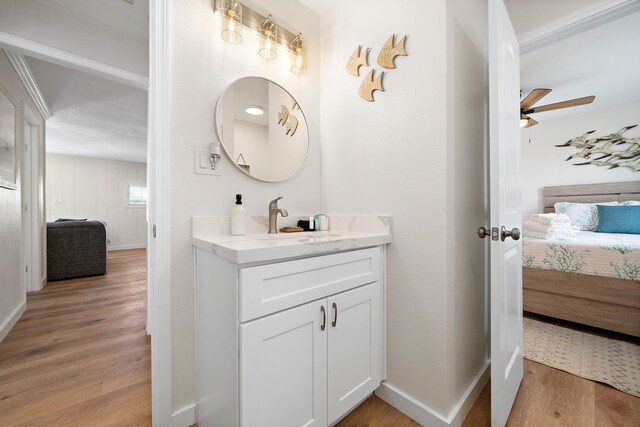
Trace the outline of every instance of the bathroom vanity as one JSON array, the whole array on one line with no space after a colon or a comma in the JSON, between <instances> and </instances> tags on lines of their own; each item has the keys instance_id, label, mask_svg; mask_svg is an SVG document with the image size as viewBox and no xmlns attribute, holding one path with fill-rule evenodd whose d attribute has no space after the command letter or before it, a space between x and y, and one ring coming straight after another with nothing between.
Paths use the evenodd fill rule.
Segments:
<instances>
[{"instance_id":1,"label":"bathroom vanity","mask_svg":"<svg viewBox=\"0 0 640 427\"><path fill-rule=\"evenodd\" d=\"M194 218L195 286L197 417L200 426L327 426L335 423L371 394L385 377L385 283L386 245L391 242L389 217L331 217L331 231L268 235L262 218L252 217L255 234L239 237L225 234L226 217Z\"/></svg>"}]
</instances>

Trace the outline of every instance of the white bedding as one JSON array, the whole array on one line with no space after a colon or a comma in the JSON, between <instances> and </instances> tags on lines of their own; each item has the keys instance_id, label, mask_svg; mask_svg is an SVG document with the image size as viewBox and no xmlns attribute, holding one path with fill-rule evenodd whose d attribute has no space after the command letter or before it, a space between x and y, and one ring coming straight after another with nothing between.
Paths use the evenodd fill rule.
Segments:
<instances>
[{"instance_id":1,"label":"white bedding","mask_svg":"<svg viewBox=\"0 0 640 427\"><path fill-rule=\"evenodd\" d=\"M577 235L576 240L568 241L558 241L538 239L527 237L523 238L523 267L537 268L617 278L640 281L640 235L599 233L587 231L580 231Z\"/></svg>"}]
</instances>

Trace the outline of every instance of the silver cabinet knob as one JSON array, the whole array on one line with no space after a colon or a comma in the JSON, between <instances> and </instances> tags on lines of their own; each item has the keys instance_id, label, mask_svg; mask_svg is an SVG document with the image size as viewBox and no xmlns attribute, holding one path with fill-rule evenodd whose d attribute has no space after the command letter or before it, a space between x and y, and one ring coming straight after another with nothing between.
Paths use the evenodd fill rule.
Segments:
<instances>
[{"instance_id":1,"label":"silver cabinet knob","mask_svg":"<svg viewBox=\"0 0 640 427\"><path fill-rule=\"evenodd\" d=\"M501 232L501 241L505 241L507 237L511 237L512 239L516 241L520 239L521 233L519 229L517 228L513 228L513 229L509 231L503 226L502 225Z\"/></svg>"},{"instance_id":2,"label":"silver cabinet knob","mask_svg":"<svg viewBox=\"0 0 640 427\"><path fill-rule=\"evenodd\" d=\"M490 236L491 234L490 230L489 230L484 227L480 227L477 232L477 233L480 238L484 238Z\"/></svg>"}]
</instances>

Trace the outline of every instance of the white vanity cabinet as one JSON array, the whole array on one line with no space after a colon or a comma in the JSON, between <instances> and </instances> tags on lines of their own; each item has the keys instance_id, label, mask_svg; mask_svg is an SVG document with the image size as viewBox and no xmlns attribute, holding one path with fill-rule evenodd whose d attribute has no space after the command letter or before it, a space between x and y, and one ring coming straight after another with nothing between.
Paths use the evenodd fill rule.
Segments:
<instances>
[{"instance_id":1,"label":"white vanity cabinet","mask_svg":"<svg viewBox=\"0 0 640 427\"><path fill-rule=\"evenodd\" d=\"M197 417L200 426L242 426L247 427L328 426L339 420L375 390L384 378L384 246L375 247L298 259L256 264L237 264L200 248L196 249L196 321Z\"/></svg>"}]
</instances>

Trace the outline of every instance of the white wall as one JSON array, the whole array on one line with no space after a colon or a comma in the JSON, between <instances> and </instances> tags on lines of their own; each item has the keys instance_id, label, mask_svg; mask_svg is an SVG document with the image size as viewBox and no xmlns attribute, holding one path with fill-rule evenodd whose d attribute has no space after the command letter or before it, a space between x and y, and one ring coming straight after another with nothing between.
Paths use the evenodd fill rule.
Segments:
<instances>
[{"instance_id":1,"label":"white wall","mask_svg":"<svg viewBox=\"0 0 640 427\"><path fill-rule=\"evenodd\" d=\"M47 155L46 192L47 221L51 222L58 218L85 218L107 222L108 249L122 249L146 246L146 208L128 206L128 185L133 184L146 185L146 165L134 163L54 155Z\"/></svg>"},{"instance_id":2,"label":"white wall","mask_svg":"<svg viewBox=\"0 0 640 427\"><path fill-rule=\"evenodd\" d=\"M87 58L142 75L148 75L148 38L120 30L118 24L108 25L75 12L72 5L66 6L59 0L56 5L50 1L38 0L0 0L0 32L4 32ZM125 21L124 17L120 17L119 21Z\"/></svg>"},{"instance_id":3,"label":"white wall","mask_svg":"<svg viewBox=\"0 0 640 427\"><path fill-rule=\"evenodd\" d=\"M285 197L279 204L293 215L309 215L321 211L321 195L319 84L319 17L310 10L291 0L274 0L267 3L253 0L244 2L265 15L271 13L273 19L295 33L302 31L307 53L307 72L299 76L291 73L292 56L283 49L279 49L277 61L267 62L258 56L258 37L246 28L243 32L244 41L239 45L230 45L222 41L220 15L214 15L210 0L172 0L170 4L170 25L169 40L171 60L170 81L170 112L171 202L171 249L172 317L173 409L177 410L194 400L193 274L193 249L191 243L191 217L195 215L228 214L235 200L235 193L242 193L247 214L266 215L269 200L281 195ZM213 118L216 101L227 85L238 78L250 75L267 77L286 88L300 103L310 124L310 150L304 167L298 175L282 183L272 184L255 181L236 170L225 157L220 166L220 176L195 175L193 171L193 147L204 146L216 139Z\"/></svg>"},{"instance_id":4,"label":"white wall","mask_svg":"<svg viewBox=\"0 0 640 427\"><path fill-rule=\"evenodd\" d=\"M44 154L44 121L6 55L4 51L0 48L0 84L16 107L16 150L17 190L11 190L4 188L0 188L0 250L0 341L14 321L18 319L15 316L26 301L26 292L24 285L23 276L21 214L21 173L23 133L24 129L22 125L24 121L23 102L35 114L39 124L39 149L40 159ZM41 177L36 184L40 196L44 187L44 165L41 161L39 173ZM43 237L43 245L40 249L41 254L45 244ZM40 208L44 210L44 202Z\"/></svg>"},{"instance_id":5,"label":"white wall","mask_svg":"<svg viewBox=\"0 0 640 427\"><path fill-rule=\"evenodd\" d=\"M616 132L624 126L640 124L640 100L602 109L552 119L542 120L536 126L522 130L522 203L524 216L544 210L542 192L544 187L549 186L632 181L640 180L640 172L635 172L628 168L618 168L610 170L606 167L598 167L590 165L574 166L573 163L582 163L585 159L564 160L579 150L572 147L562 148L554 147L588 131L595 130L594 137ZM627 132L628 137L640 137L640 126Z\"/></svg>"},{"instance_id":6,"label":"white wall","mask_svg":"<svg viewBox=\"0 0 640 427\"><path fill-rule=\"evenodd\" d=\"M394 242L389 246L388 295L388 383L446 418L487 359L486 298L483 243L475 234L475 229L486 222L484 201L487 91L486 36L486 7L482 1L415 0L404 2L402 8L390 8L388 3L353 0L336 2L322 17L322 63L321 102L323 165L328 214L387 214L392 216ZM345 71L346 61L357 44L372 47L368 62L380 72L376 57L387 39L393 32L408 36L406 48L409 56L396 58L397 69L387 70L384 79L385 92L377 92L373 103L364 102L357 93L362 77L354 78Z\"/></svg>"}]
</instances>

